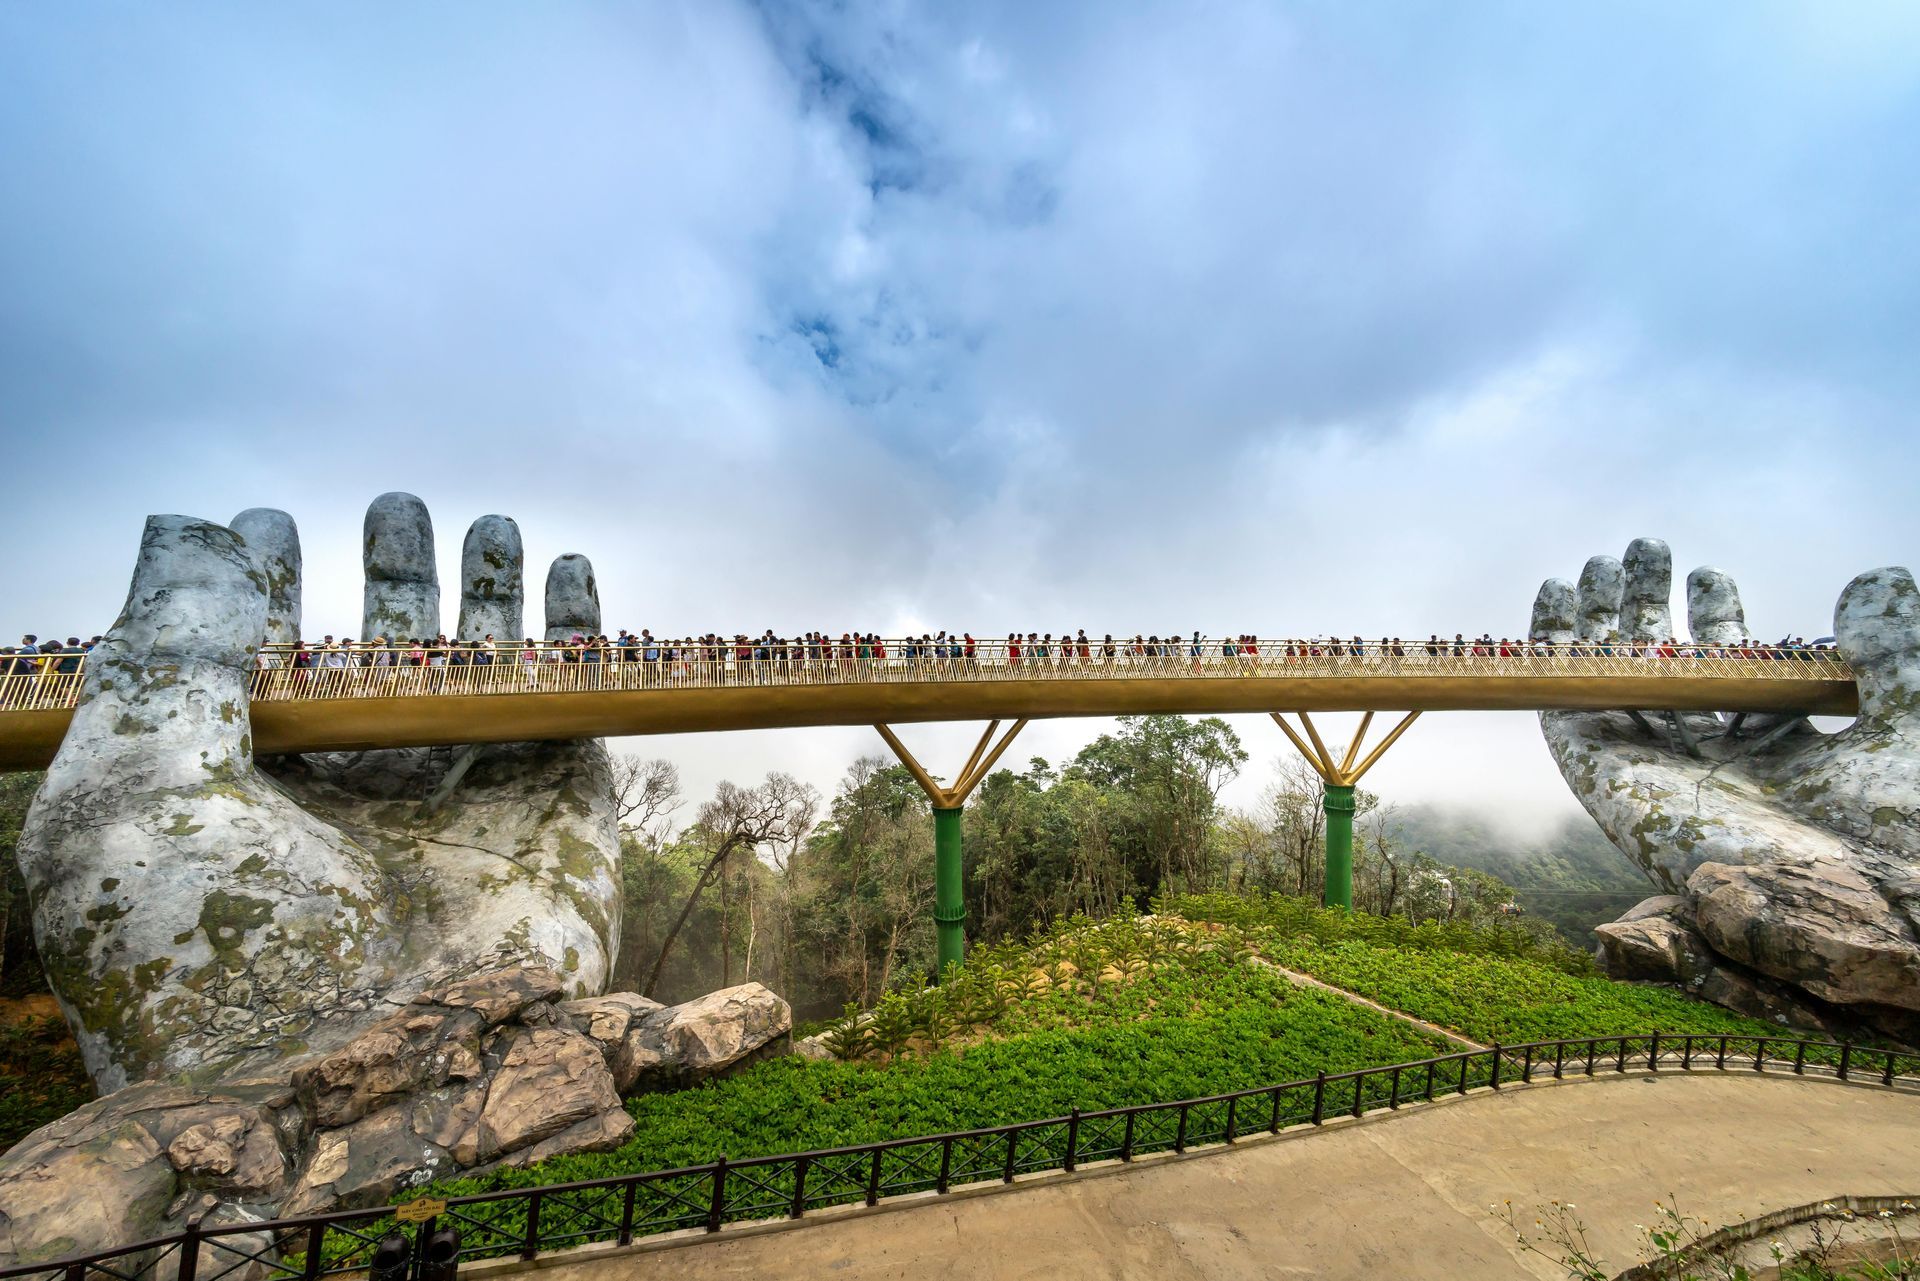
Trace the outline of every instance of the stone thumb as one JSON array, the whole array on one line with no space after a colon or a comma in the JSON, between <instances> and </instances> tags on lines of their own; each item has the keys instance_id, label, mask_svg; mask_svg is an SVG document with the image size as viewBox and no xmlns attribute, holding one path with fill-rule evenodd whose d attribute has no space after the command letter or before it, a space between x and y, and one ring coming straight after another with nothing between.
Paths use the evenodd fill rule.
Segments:
<instances>
[{"instance_id":1,"label":"stone thumb","mask_svg":"<svg viewBox=\"0 0 1920 1281\"><path fill-rule=\"evenodd\" d=\"M1858 683L1863 719L1887 719L1920 711L1920 592L1909 569L1890 566L1858 575L1842 592L1835 609L1834 632L1840 652L1853 669Z\"/></svg>"},{"instance_id":2,"label":"stone thumb","mask_svg":"<svg viewBox=\"0 0 1920 1281\"><path fill-rule=\"evenodd\" d=\"M126 604L110 631L88 656L80 700L54 769L133 756L200 775L228 763L243 767L251 763L247 690L253 659L264 639L268 609L268 586L243 537L214 522L178 515L148 517Z\"/></svg>"}]
</instances>

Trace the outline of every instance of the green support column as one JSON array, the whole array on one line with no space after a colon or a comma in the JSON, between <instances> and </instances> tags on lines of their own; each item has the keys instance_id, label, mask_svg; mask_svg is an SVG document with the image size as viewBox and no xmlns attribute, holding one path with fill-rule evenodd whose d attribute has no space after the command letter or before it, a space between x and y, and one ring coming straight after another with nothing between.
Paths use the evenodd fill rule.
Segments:
<instances>
[{"instance_id":1,"label":"green support column","mask_svg":"<svg viewBox=\"0 0 1920 1281\"><path fill-rule=\"evenodd\" d=\"M1324 789L1323 806L1326 818L1325 905L1352 909L1352 844L1355 807L1353 786L1327 784Z\"/></svg>"},{"instance_id":2,"label":"green support column","mask_svg":"<svg viewBox=\"0 0 1920 1281\"><path fill-rule=\"evenodd\" d=\"M937 963L943 977L949 967L963 964L965 945L963 922L965 918L962 863L962 829L963 807L956 806L949 808L933 808L936 864L936 895L934 913L937 937Z\"/></svg>"}]
</instances>

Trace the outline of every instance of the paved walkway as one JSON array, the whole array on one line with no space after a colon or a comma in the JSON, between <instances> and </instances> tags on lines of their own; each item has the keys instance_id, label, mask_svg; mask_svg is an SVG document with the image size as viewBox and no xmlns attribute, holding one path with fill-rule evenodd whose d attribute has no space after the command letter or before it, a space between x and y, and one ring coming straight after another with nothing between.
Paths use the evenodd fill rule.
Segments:
<instances>
[{"instance_id":1,"label":"paved walkway","mask_svg":"<svg viewBox=\"0 0 1920 1281\"><path fill-rule=\"evenodd\" d=\"M1508 1198L1526 1207L1551 1198L1574 1202L1605 1259L1617 1270L1637 1261L1634 1224L1648 1222L1654 1197L1676 1193L1684 1210L1719 1224L1840 1194L1920 1194L1920 1096L1817 1080L1678 1072L1510 1089L1304 1134L1003 1190L813 1217L787 1229L732 1231L686 1244L610 1254L593 1261L542 1260L541 1281L591 1281L765 1277L896 1278L1172 1279L1209 1278L1497 1279L1565 1276L1563 1271L1519 1252L1487 1207Z\"/></svg>"}]
</instances>

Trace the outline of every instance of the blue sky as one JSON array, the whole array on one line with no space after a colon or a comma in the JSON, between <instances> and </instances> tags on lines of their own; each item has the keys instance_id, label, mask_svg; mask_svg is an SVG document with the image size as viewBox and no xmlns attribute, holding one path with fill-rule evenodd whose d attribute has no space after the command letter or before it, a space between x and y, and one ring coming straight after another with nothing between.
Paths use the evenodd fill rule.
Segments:
<instances>
[{"instance_id":1,"label":"blue sky","mask_svg":"<svg viewBox=\"0 0 1920 1281\"><path fill-rule=\"evenodd\" d=\"M389 488L419 492L435 512L449 584L466 522L489 511L518 518L534 565L570 549L595 559L611 624L667 631L871 627L1397 633L1521 628L1536 584L1645 533L1739 576L1757 631L1818 633L1853 572L1914 559L1920 358L1920 7L1904 4L724 4L13 4L0 8L0 435L0 534L9 550L0 632L102 630L117 609L144 514L285 506L305 535L309 631L350 631L358 616L357 529L366 500ZM1372 776L1388 794L1562 810L1569 806L1526 717L1451 717L1422 727ZM874 736L853 729L663 743L698 784L786 767L826 785ZM1067 754L1097 728L1067 723L1032 732L1033 750ZM973 731L919 731L937 757ZM1252 721L1241 728L1264 759L1280 747Z\"/></svg>"}]
</instances>

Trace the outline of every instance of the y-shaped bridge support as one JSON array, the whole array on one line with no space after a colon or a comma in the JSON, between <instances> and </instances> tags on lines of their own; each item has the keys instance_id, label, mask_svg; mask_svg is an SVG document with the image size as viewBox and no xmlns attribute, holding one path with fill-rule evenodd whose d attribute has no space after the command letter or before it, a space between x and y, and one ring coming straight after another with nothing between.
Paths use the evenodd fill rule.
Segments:
<instances>
[{"instance_id":1,"label":"y-shaped bridge support","mask_svg":"<svg viewBox=\"0 0 1920 1281\"><path fill-rule=\"evenodd\" d=\"M1366 712L1342 760L1336 765L1306 711L1298 714L1312 746L1307 745L1279 712L1269 713L1324 782L1323 808L1326 816L1325 905L1352 908L1352 843L1355 785L1420 715L1419 711L1408 712L1392 731L1356 767L1355 763L1375 713Z\"/></svg>"},{"instance_id":2,"label":"y-shaped bridge support","mask_svg":"<svg viewBox=\"0 0 1920 1281\"><path fill-rule=\"evenodd\" d=\"M885 723L874 727L929 796L933 809L935 840L935 912L938 970L943 977L950 966L963 965L965 944L962 848L963 808L967 796L979 785L1028 720L1018 719L998 741L988 748L1001 721L991 721L951 786L941 787Z\"/></svg>"}]
</instances>

